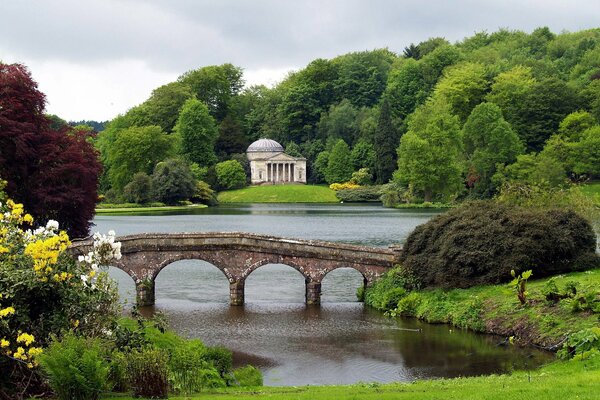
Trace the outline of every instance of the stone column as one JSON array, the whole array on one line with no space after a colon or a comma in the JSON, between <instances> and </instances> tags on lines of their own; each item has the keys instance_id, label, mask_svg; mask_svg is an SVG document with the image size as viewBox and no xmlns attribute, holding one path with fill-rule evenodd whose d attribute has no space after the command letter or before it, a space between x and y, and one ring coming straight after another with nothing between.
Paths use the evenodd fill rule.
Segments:
<instances>
[{"instance_id":1,"label":"stone column","mask_svg":"<svg viewBox=\"0 0 600 400\"><path fill-rule=\"evenodd\" d=\"M155 304L155 284L154 280L147 279L140 282L136 283L136 300L138 306L149 306Z\"/></svg>"},{"instance_id":2,"label":"stone column","mask_svg":"<svg viewBox=\"0 0 600 400\"><path fill-rule=\"evenodd\" d=\"M284 163L284 182L288 182L289 180L289 165L288 163Z\"/></svg>"},{"instance_id":3,"label":"stone column","mask_svg":"<svg viewBox=\"0 0 600 400\"><path fill-rule=\"evenodd\" d=\"M230 284L230 306L244 306L244 281L237 281Z\"/></svg>"},{"instance_id":4,"label":"stone column","mask_svg":"<svg viewBox=\"0 0 600 400\"><path fill-rule=\"evenodd\" d=\"M321 287L321 282L306 281L306 305L320 305Z\"/></svg>"},{"instance_id":5,"label":"stone column","mask_svg":"<svg viewBox=\"0 0 600 400\"><path fill-rule=\"evenodd\" d=\"M295 182L295 163L291 163L290 165L291 169L291 182Z\"/></svg>"}]
</instances>

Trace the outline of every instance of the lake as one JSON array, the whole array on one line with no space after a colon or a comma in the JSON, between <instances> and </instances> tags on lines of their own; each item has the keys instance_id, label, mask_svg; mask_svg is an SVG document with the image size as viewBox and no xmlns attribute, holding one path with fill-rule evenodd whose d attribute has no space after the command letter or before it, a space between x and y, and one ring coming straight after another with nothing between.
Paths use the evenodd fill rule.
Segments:
<instances>
[{"instance_id":1,"label":"lake","mask_svg":"<svg viewBox=\"0 0 600 400\"><path fill-rule=\"evenodd\" d=\"M174 330L187 337L202 339L207 345L223 345L233 350L235 365L255 364L263 371L266 385L311 385L371 382L411 381L415 379L464 376L505 372L514 369L533 368L552 359L553 355L533 349L501 346L502 338L477 334L442 325L431 325L412 319L390 319L358 302L355 293L364 280L359 272L349 269L340 269L327 274L322 283L322 303L320 307L304 305L305 285L302 275L289 266L272 264L260 267L245 280L245 306L229 307L229 282L216 267L197 259L173 263L160 272L156 280L156 304L143 312L163 312ZM231 205L191 210L185 214L155 212L151 214L96 216L94 229L103 232L113 229L120 235L148 232L194 232L239 231L295 238L314 239L382 247L403 242L414 228L440 212L436 210L405 210L387 209L377 205L357 205L253 204L249 205ZM111 268L110 273L118 283L122 299L130 305L136 299L133 280L122 271Z\"/></svg>"}]
</instances>

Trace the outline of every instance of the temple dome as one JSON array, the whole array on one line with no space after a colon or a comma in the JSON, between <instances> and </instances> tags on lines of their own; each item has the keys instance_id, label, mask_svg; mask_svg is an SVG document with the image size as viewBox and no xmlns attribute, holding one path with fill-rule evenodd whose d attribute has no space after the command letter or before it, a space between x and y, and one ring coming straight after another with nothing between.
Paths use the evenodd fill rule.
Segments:
<instances>
[{"instance_id":1,"label":"temple dome","mask_svg":"<svg viewBox=\"0 0 600 400\"><path fill-rule=\"evenodd\" d=\"M275 153L284 152L284 149L282 145L275 141L270 139L263 138L254 142L248 147L247 152L273 152Z\"/></svg>"}]
</instances>

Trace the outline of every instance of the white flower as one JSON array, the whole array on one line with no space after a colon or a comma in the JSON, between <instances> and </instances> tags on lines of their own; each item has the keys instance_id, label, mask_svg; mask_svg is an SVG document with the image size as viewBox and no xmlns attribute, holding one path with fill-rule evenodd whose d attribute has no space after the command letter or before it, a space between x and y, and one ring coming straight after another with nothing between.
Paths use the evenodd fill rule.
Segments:
<instances>
[{"instance_id":1,"label":"white flower","mask_svg":"<svg viewBox=\"0 0 600 400\"><path fill-rule=\"evenodd\" d=\"M51 231L55 231L59 229L59 223L55 220L48 220L47 224L46 225L46 229Z\"/></svg>"},{"instance_id":2,"label":"white flower","mask_svg":"<svg viewBox=\"0 0 600 400\"><path fill-rule=\"evenodd\" d=\"M85 256L81 255L78 256L78 261L80 262L84 262L85 260Z\"/></svg>"},{"instance_id":3,"label":"white flower","mask_svg":"<svg viewBox=\"0 0 600 400\"><path fill-rule=\"evenodd\" d=\"M113 238L115 236L115 232L114 230L110 230L108 233L108 236L112 236Z\"/></svg>"}]
</instances>

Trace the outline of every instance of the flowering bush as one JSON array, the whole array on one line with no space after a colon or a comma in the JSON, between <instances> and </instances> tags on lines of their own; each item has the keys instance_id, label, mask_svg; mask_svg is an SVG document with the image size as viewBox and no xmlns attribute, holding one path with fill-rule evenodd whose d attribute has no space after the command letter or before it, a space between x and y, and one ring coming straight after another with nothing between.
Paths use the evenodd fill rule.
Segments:
<instances>
[{"instance_id":1,"label":"flowering bush","mask_svg":"<svg viewBox=\"0 0 600 400\"><path fill-rule=\"evenodd\" d=\"M357 184L349 182L344 182L346 183L333 183L329 185L330 189L334 190L335 191L347 189L354 189L360 187Z\"/></svg>"},{"instance_id":2,"label":"flowering bush","mask_svg":"<svg viewBox=\"0 0 600 400\"><path fill-rule=\"evenodd\" d=\"M114 242L114 231L107 236L95 235L94 250L78 262L64 252L70 244L69 235L59 229L58 222L51 220L45 225L33 230L34 219L24 211L23 206L10 200L3 202L0 191L0 397L13 398L16 392L33 393L44 384L37 371L38 357L53 336L60 337L67 331L89 336L98 336L112 325L118 314L118 306L116 292L106 274L98 272L99 267L114 258L120 257L120 244Z\"/></svg>"}]
</instances>

